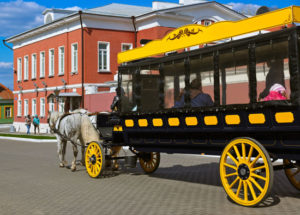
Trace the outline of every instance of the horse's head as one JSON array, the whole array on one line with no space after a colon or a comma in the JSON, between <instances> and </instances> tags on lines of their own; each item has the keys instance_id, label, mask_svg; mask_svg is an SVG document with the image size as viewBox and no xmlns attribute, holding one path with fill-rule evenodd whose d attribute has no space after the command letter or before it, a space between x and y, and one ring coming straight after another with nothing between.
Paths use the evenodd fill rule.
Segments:
<instances>
[{"instance_id":1,"label":"horse's head","mask_svg":"<svg viewBox=\"0 0 300 215\"><path fill-rule=\"evenodd\" d=\"M54 112L48 112L47 122L48 122L50 129L51 133L54 133L56 124L57 121L62 114L56 111L52 111Z\"/></svg>"}]
</instances>

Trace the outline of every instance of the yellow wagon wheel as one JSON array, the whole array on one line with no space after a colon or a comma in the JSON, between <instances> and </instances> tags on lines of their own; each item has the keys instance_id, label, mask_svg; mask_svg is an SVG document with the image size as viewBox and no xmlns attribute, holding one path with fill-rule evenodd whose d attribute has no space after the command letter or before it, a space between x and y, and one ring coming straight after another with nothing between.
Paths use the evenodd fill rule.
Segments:
<instances>
[{"instance_id":1,"label":"yellow wagon wheel","mask_svg":"<svg viewBox=\"0 0 300 215\"><path fill-rule=\"evenodd\" d=\"M271 161L267 151L260 143L250 138L236 138L227 145L223 151L220 160L220 177L224 188L228 196L235 202L244 206L253 206L257 205L267 197L273 185L273 169Z\"/></svg>"},{"instance_id":2,"label":"yellow wagon wheel","mask_svg":"<svg viewBox=\"0 0 300 215\"><path fill-rule=\"evenodd\" d=\"M103 170L105 166L105 158L104 151L102 145L96 142L91 142L86 149L85 158L86 169L90 177L95 178L99 177Z\"/></svg>"},{"instance_id":3,"label":"yellow wagon wheel","mask_svg":"<svg viewBox=\"0 0 300 215\"><path fill-rule=\"evenodd\" d=\"M291 161L287 159L284 159L283 162L285 166L289 166L291 165L294 167L292 168L285 169L285 173L287 177L290 182L296 189L300 190L300 163L298 163L295 161Z\"/></svg>"},{"instance_id":4,"label":"yellow wagon wheel","mask_svg":"<svg viewBox=\"0 0 300 215\"><path fill-rule=\"evenodd\" d=\"M159 167L160 161L160 153L158 152L153 152L149 153L145 152L141 152L139 158L139 162L142 169L143 169L145 173L149 174L154 172Z\"/></svg>"}]
</instances>

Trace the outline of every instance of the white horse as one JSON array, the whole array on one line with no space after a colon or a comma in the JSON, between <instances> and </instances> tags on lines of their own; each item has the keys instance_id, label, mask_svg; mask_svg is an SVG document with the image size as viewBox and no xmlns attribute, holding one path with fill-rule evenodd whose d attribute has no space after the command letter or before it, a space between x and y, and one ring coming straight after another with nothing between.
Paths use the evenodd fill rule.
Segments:
<instances>
[{"instance_id":1,"label":"white horse","mask_svg":"<svg viewBox=\"0 0 300 215\"><path fill-rule=\"evenodd\" d=\"M79 139L81 147L82 158L81 162L84 166L85 162L84 156L86 143L94 142L100 142L99 134L91 122L87 114L86 115L87 111L83 109L79 109L69 114L63 114L55 111L48 114L48 120L49 126L51 130L55 135L57 139L57 143L58 149L57 151L59 158L60 163L59 166L64 168L67 164L65 157L67 140L72 143L74 158L72 162L71 168L72 172L76 170L76 160L78 152L77 145ZM111 151L112 158L113 157L117 156L118 152L120 151L121 147L113 147ZM114 169L118 169L118 163L114 161Z\"/></svg>"}]
</instances>

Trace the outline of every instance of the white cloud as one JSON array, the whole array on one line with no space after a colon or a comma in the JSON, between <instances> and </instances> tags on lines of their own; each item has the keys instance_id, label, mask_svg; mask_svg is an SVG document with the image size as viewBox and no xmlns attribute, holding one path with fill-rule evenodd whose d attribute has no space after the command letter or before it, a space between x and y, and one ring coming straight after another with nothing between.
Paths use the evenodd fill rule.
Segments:
<instances>
[{"instance_id":1,"label":"white cloud","mask_svg":"<svg viewBox=\"0 0 300 215\"><path fill-rule=\"evenodd\" d=\"M4 2L0 2L0 36L5 37L12 36L19 33L26 31L43 24L43 17L42 12L47 8L34 2L26 2L22 0L15 0L17 1Z\"/></svg>"},{"instance_id":2,"label":"white cloud","mask_svg":"<svg viewBox=\"0 0 300 215\"><path fill-rule=\"evenodd\" d=\"M0 68L13 68L13 63L11 62L0 62Z\"/></svg>"},{"instance_id":3,"label":"white cloud","mask_svg":"<svg viewBox=\"0 0 300 215\"><path fill-rule=\"evenodd\" d=\"M259 7L261 7L261 5L252 4L238 3L237 3L232 2L227 5L231 5L233 10L234 10L240 13L247 15L255 15L256 12Z\"/></svg>"}]
</instances>

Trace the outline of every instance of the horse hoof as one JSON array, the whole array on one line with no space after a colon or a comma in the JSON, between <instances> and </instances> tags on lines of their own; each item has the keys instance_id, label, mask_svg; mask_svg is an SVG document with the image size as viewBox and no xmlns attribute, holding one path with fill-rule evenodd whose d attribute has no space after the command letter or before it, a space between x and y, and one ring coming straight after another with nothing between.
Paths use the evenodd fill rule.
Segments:
<instances>
[{"instance_id":1,"label":"horse hoof","mask_svg":"<svg viewBox=\"0 0 300 215\"><path fill-rule=\"evenodd\" d=\"M62 163L60 163L59 166L60 168L64 168L66 166Z\"/></svg>"},{"instance_id":2,"label":"horse hoof","mask_svg":"<svg viewBox=\"0 0 300 215\"><path fill-rule=\"evenodd\" d=\"M117 164L115 164L112 168L112 170L117 171L119 169L119 165Z\"/></svg>"},{"instance_id":3,"label":"horse hoof","mask_svg":"<svg viewBox=\"0 0 300 215\"><path fill-rule=\"evenodd\" d=\"M76 171L76 166L75 168L71 168L71 171L74 172Z\"/></svg>"}]
</instances>

